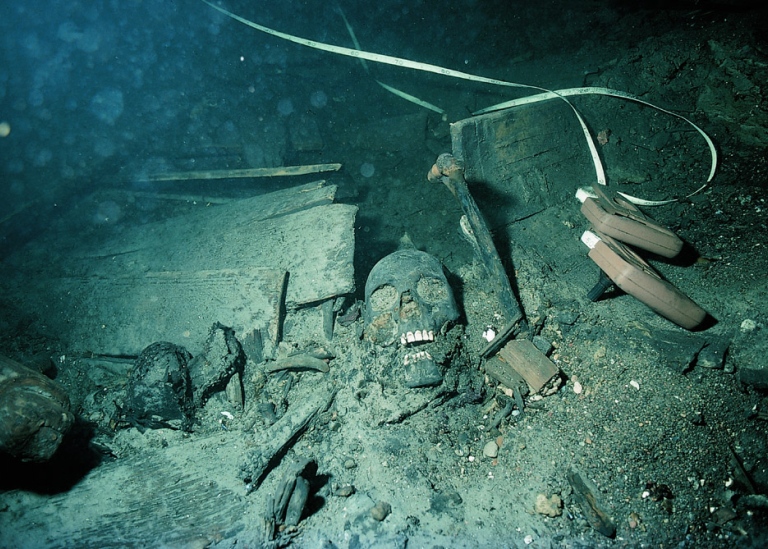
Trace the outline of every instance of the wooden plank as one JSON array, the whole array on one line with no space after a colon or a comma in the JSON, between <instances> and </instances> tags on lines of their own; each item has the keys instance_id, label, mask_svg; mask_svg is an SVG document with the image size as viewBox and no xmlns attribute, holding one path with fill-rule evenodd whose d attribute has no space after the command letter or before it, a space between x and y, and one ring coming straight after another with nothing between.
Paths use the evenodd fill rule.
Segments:
<instances>
[{"instance_id":1,"label":"wooden plank","mask_svg":"<svg viewBox=\"0 0 768 549\"><path fill-rule=\"evenodd\" d=\"M336 188L302 186L291 191L280 191L219 206L207 208L179 217L126 230L118 237L85 255L73 258L61 257L57 263L69 274L80 276L120 277L128 273L175 271L198 271L223 269L278 268L289 272L287 306L293 307L316 302L354 291L354 222L357 206L330 203Z\"/></svg>"},{"instance_id":2,"label":"wooden plank","mask_svg":"<svg viewBox=\"0 0 768 549\"><path fill-rule=\"evenodd\" d=\"M485 269L488 280L488 286L493 289L498 302L498 307L503 318L505 325L516 325L523 317L521 308L512 290L510 282L494 244L491 234L479 209L468 188L463 171L457 163L455 157L449 154L441 154L433 168L432 175L436 170L442 174L441 180L457 200L464 214L468 227L462 226L466 237L472 245L477 259Z\"/></svg>"},{"instance_id":3,"label":"wooden plank","mask_svg":"<svg viewBox=\"0 0 768 549\"><path fill-rule=\"evenodd\" d=\"M27 250L14 279L3 280L14 294L23 296L25 309L43 315L47 334L66 341L72 351L122 355L135 355L151 342L164 340L187 346L201 345L214 321L234 328L241 339L261 330L267 354L279 338L280 304L293 308L354 292L354 224L357 206L332 203L336 188L319 182L217 206L209 206L175 218L125 228L105 243L87 246L75 241L57 242L55 246Z\"/></svg>"},{"instance_id":4,"label":"wooden plank","mask_svg":"<svg viewBox=\"0 0 768 549\"><path fill-rule=\"evenodd\" d=\"M465 177L482 209L486 211L491 229L525 218L550 206L570 200L578 187L594 180L588 153L582 145L583 137L569 107L561 100L546 103L510 109L470 118L451 125L452 152L465 168ZM493 203L493 208L483 208L485 200Z\"/></svg>"},{"instance_id":5,"label":"wooden plank","mask_svg":"<svg viewBox=\"0 0 768 549\"><path fill-rule=\"evenodd\" d=\"M195 438L166 448L145 448L141 453L99 465L70 489L55 495L29 496L23 510L7 520L0 516L4 545L11 546L102 548L161 546L170 547L207 547L218 539L232 537L236 532L257 524L259 509L252 500L245 500L243 484L236 476L242 456L242 433L218 433L212 436Z\"/></svg>"},{"instance_id":6,"label":"wooden plank","mask_svg":"<svg viewBox=\"0 0 768 549\"><path fill-rule=\"evenodd\" d=\"M519 374L523 377L530 387L532 392L535 393L542 389L558 372L558 367L528 340L513 340L508 343L499 351L498 356L512 367Z\"/></svg>"},{"instance_id":7,"label":"wooden plank","mask_svg":"<svg viewBox=\"0 0 768 549\"><path fill-rule=\"evenodd\" d=\"M244 268L201 271L164 271L130 275L103 277L70 277L47 282L56 287L58 305L49 309L47 327L68 342L70 350L110 355L137 355L148 345L156 341L170 341L195 351L205 340L212 324L217 321L234 329L238 338L245 338L257 330L269 338L270 349L277 345L279 314L283 301L286 271L271 269Z\"/></svg>"},{"instance_id":8,"label":"wooden plank","mask_svg":"<svg viewBox=\"0 0 768 549\"><path fill-rule=\"evenodd\" d=\"M313 174L340 170L342 165L337 163L269 168L261 168L218 170L210 170L175 172L169 172L149 174L142 178L134 178L133 181L148 181L152 182L163 181L180 181L255 178L296 176Z\"/></svg>"},{"instance_id":9,"label":"wooden plank","mask_svg":"<svg viewBox=\"0 0 768 549\"><path fill-rule=\"evenodd\" d=\"M524 379L511 365L495 356L485 362L484 368L488 375L506 387L516 391L522 382L524 387L527 383Z\"/></svg>"}]
</instances>

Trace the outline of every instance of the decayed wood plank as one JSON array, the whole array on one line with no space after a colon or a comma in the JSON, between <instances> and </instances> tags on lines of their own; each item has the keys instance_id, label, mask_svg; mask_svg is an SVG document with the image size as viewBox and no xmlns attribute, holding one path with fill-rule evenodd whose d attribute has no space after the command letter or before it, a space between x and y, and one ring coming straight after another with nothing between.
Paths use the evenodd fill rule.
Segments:
<instances>
[{"instance_id":1,"label":"decayed wood plank","mask_svg":"<svg viewBox=\"0 0 768 549\"><path fill-rule=\"evenodd\" d=\"M15 291L25 297L24 308L46 315L46 328L54 337L67 341L70 351L120 355L135 355L151 342L165 340L193 348L204 340L208 329L215 321L235 329L239 338L264 328L273 348L279 339L280 305L291 308L354 292L354 222L357 206L332 203L337 188L318 182L217 206L208 207L165 221L124 228L103 244L71 249L64 243L27 256L15 279L3 281L17 287Z\"/></svg>"},{"instance_id":2,"label":"decayed wood plank","mask_svg":"<svg viewBox=\"0 0 768 549\"><path fill-rule=\"evenodd\" d=\"M286 272L281 270L252 268L193 271L151 271L146 273L106 277L70 277L46 282L55 284L65 306L52 308L48 316L48 324L61 337L67 339L70 349L109 355L136 355L145 347L155 341L168 341L190 348L193 352L205 340L211 324L217 321L235 330L239 339L259 330L269 338L270 350L276 346L279 333L280 310L284 298Z\"/></svg>"},{"instance_id":3,"label":"decayed wood plank","mask_svg":"<svg viewBox=\"0 0 768 549\"><path fill-rule=\"evenodd\" d=\"M103 464L92 470L70 490L53 496L36 496L8 523L2 523L4 541L20 548L32 544L36 547L61 547L100 548L165 546L180 547L205 547L219 539L230 537L256 520L257 510L244 496L243 483L235 478L242 455L242 433L221 433L199 438L167 448L145 449L139 454Z\"/></svg>"},{"instance_id":4,"label":"decayed wood plank","mask_svg":"<svg viewBox=\"0 0 768 549\"><path fill-rule=\"evenodd\" d=\"M442 154L438 158L429 177L433 179L439 178L455 197L465 215L466 225L462 222L462 227L466 236L472 244L478 260L483 266L488 277L488 284L495 292L500 312L503 316L505 325L516 325L523 317L521 307L512 290L509 278L504 268L482 214L470 192L464 177L464 171L451 154Z\"/></svg>"},{"instance_id":5,"label":"decayed wood plank","mask_svg":"<svg viewBox=\"0 0 768 549\"><path fill-rule=\"evenodd\" d=\"M489 225L492 229L528 217L550 206L572 200L573 194L584 181L591 181L594 177L588 153L581 144L578 126L567 104L561 101L552 101L547 103L519 107L468 118L451 125L452 152L465 168L465 178L469 185L480 187L475 197L482 207L485 198L482 191L487 192L492 198L495 208L487 210Z\"/></svg>"}]
</instances>

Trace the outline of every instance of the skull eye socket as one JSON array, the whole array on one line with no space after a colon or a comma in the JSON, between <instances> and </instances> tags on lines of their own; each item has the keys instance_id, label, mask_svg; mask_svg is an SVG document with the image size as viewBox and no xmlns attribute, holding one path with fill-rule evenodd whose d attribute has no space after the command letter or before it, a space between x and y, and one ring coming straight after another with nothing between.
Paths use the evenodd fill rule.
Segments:
<instances>
[{"instance_id":1,"label":"skull eye socket","mask_svg":"<svg viewBox=\"0 0 768 549\"><path fill-rule=\"evenodd\" d=\"M431 304L448 301L449 297L447 287L443 281L439 279L431 277L422 277L417 281L416 289L421 299L426 302Z\"/></svg>"},{"instance_id":2,"label":"skull eye socket","mask_svg":"<svg viewBox=\"0 0 768 549\"><path fill-rule=\"evenodd\" d=\"M370 305L373 310L382 310L389 309L396 306L399 296L397 289L393 285L386 284L375 289L371 294L369 298Z\"/></svg>"}]
</instances>

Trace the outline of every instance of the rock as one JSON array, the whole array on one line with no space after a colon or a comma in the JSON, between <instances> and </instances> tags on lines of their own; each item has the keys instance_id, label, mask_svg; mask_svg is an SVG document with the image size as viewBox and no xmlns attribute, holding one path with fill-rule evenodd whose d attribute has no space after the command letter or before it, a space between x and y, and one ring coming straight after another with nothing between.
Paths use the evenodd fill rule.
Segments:
<instances>
[{"instance_id":1,"label":"rock","mask_svg":"<svg viewBox=\"0 0 768 549\"><path fill-rule=\"evenodd\" d=\"M378 521L383 521L391 512L391 504L381 501L380 501L371 509L370 513L373 518Z\"/></svg>"},{"instance_id":2,"label":"rock","mask_svg":"<svg viewBox=\"0 0 768 549\"><path fill-rule=\"evenodd\" d=\"M562 507L563 503L561 498L557 494L553 494L549 499L545 494L541 493L537 495L534 506L534 510L536 513L551 517L561 516L562 512Z\"/></svg>"},{"instance_id":3,"label":"rock","mask_svg":"<svg viewBox=\"0 0 768 549\"><path fill-rule=\"evenodd\" d=\"M499 447L495 441L488 441L485 445L483 449L483 455L488 458L496 458L498 455Z\"/></svg>"},{"instance_id":4,"label":"rock","mask_svg":"<svg viewBox=\"0 0 768 549\"><path fill-rule=\"evenodd\" d=\"M764 390L768 389L768 361L765 360L768 355L768 341L763 337L753 337L753 333L739 339L738 343L734 343L733 361L738 369L738 376L741 383L751 386L759 390Z\"/></svg>"},{"instance_id":5,"label":"rock","mask_svg":"<svg viewBox=\"0 0 768 549\"><path fill-rule=\"evenodd\" d=\"M346 484L339 487L335 490L334 494L338 497L342 497L346 498L354 494L356 490L354 486L350 484Z\"/></svg>"}]
</instances>

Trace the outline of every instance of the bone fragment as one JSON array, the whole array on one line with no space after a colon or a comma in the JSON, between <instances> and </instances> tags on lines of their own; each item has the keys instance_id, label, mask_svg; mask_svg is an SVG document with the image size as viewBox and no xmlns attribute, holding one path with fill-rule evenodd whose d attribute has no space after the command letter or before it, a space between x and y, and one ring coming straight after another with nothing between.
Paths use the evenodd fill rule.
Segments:
<instances>
[{"instance_id":1,"label":"bone fragment","mask_svg":"<svg viewBox=\"0 0 768 549\"><path fill-rule=\"evenodd\" d=\"M326 387L318 386L316 391L306 400L289 407L288 411L273 425L258 436L254 444L254 449L246 458L246 462L242 469L245 478L250 479L249 493L259 488L268 473L280 463L280 458L285 455L288 449L293 446L310 423L316 416L329 408L335 396L336 392Z\"/></svg>"},{"instance_id":2,"label":"bone fragment","mask_svg":"<svg viewBox=\"0 0 768 549\"><path fill-rule=\"evenodd\" d=\"M296 371L317 371L325 373L329 372L330 368L326 361L307 354L296 354L283 359L278 360L267 366L266 371L272 373L283 370Z\"/></svg>"}]
</instances>

